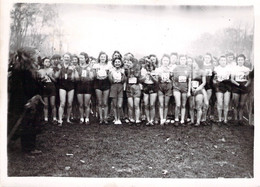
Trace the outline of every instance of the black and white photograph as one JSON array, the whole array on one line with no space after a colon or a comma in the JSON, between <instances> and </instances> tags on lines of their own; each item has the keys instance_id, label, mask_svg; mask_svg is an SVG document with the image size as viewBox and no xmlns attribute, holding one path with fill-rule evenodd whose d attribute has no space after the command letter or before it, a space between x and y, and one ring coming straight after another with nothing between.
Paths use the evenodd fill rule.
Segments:
<instances>
[{"instance_id":1,"label":"black and white photograph","mask_svg":"<svg viewBox=\"0 0 260 187\"><path fill-rule=\"evenodd\" d=\"M256 62L256 33L255 29L256 11L254 4L233 4L229 5L215 4L165 4L153 3L141 4L109 2L89 3L14 2L9 7L5 28L8 32L5 61L1 61L1 67L5 66L4 73L0 78L6 80L6 102L4 137L6 164L6 179L18 179L15 183L6 183L2 186L40 186L42 183L19 183L19 179L29 178L45 180L88 179L144 179L144 181L156 179L214 179L218 180L239 179L256 180L255 151L255 121L254 80L254 74ZM130 183L117 184L113 182L102 186L138 186ZM244 185L243 181L235 186ZM49 187L55 184L44 184Z\"/></svg>"}]
</instances>

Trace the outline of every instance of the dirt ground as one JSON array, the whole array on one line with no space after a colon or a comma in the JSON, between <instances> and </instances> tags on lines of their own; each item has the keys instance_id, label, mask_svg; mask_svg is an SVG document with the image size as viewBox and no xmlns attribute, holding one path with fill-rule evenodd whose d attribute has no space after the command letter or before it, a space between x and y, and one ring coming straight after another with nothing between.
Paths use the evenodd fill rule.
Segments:
<instances>
[{"instance_id":1,"label":"dirt ground","mask_svg":"<svg viewBox=\"0 0 260 187\"><path fill-rule=\"evenodd\" d=\"M75 124L71 125L66 124L61 127L50 124L44 126L42 133L37 136L37 147L43 153L33 157L29 157L22 153L19 146L19 140L8 152L8 176L43 176L66 177L107 177L105 178L118 177L125 178L132 177L137 178L141 177L148 178L215 178L219 177L230 178L253 178L253 155L254 127L249 125L243 126L236 126L232 125L224 126L218 126L214 124L207 126L194 127L190 126L182 127L177 127L170 125L162 127L158 125L153 127L122 125L100 125L92 122L90 125Z\"/></svg>"}]
</instances>

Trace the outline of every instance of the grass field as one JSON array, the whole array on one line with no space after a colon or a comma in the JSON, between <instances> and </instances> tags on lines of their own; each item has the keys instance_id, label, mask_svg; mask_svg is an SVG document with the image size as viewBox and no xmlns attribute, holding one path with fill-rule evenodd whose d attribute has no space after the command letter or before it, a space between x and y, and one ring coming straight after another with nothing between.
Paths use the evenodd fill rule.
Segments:
<instances>
[{"instance_id":1,"label":"grass field","mask_svg":"<svg viewBox=\"0 0 260 187\"><path fill-rule=\"evenodd\" d=\"M71 125L66 124L61 127L50 124L44 126L42 133L37 136L37 148L43 152L33 157L29 157L21 152L18 140L8 151L8 176L44 176L67 177L118 177L125 178L132 177L137 178L141 177L148 178L215 178L219 177L230 178L253 178L253 155L254 127L249 125L245 126L236 126L232 125L224 126L218 126L214 124L207 126L194 127L190 126L182 127L175 127L170 125L162 127L160 126L147 127L143 125L139 127L127 125L100 125L92 123L88 125L75 124Z\"/></svg>"}]
</instances>

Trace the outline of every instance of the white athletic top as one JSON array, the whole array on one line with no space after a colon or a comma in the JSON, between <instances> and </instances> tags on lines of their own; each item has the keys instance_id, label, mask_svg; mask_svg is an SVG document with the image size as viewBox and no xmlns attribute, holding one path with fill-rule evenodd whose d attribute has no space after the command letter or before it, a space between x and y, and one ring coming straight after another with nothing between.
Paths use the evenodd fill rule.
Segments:
<instances>
[{"instance_id":1,"label":"white athletic top","mask_svg":"<svg viewBox=\"0 0 260 187\"><path fill-rule=\"evenodd\" d=\"M222 81L230 79L231 71L229 67L228 66L222 67L220 65L218 66L214 69L215 75L215 77L218 82L222 82Z\"/></svg>"},{"instance_id":2,"label":"white athletic top","mask_svg":"<svg viewBox=\"0 0 260 187\"><path fill-rule=\"evenodd\" d=\"M111 70L110 68L110 73L111 73L113 78L115 82L115 83L120 82L122 82L122 73L124 73L124 68L122 68L116 69L114 66Z\"/></svg>"},{"instance_id":3,"label":"white athletic top","mask_svg":"<svg viewBox=\"0 0 260 187\"><path fill-rule=\"evenodd\" d=\"M102 79L100 80L105 79L108 77L108 73L109 69L111 69L110 65L108 64L101 64L97 63L93 65L93 69L96 69L97 75L97 79Z\"/></svg>"},{"instance_id":4,"label":"white athletic top","mask_svg":"<svg viewBox=\"0 0 260 187\"><path fill-rule=\"evenodd\" d=\"M168 83L172 81L170 79L171 75L172 72L170 71L173 70L168 67L158 67L160 68L156 68L155 71L156 75L160 77L161 78L161 82L163 83L167 83L166 82Z\"/></svg>"},{"instance_id":5,"label":"white athletic top","mask_svg":"<svg viewBox=\"0 0 260 187\"><path fill-rule=\"evenodd\" d=\"M141 76L144 77L145 77L145 79L144 83L149 84L153 84L154 83L150 76L149 74L148 76L148 71L144 68L142 68L141 71ZM155 72L156 71L153 71L150 73L156 75Z\"/></svg>"},{"instance_id":6,"label":"white athletic top","mask_svg":"<svg viewBox=\"0 0 260 187\"><path fill-rule=\"evenodd\" d=\"M250 69L244 66L239 66L237 65L234 69L234 71L232 73L234 76L235 81L240 82L247 82L249 78L248 76L250 72Z\"/></svg>"}]
</instances>

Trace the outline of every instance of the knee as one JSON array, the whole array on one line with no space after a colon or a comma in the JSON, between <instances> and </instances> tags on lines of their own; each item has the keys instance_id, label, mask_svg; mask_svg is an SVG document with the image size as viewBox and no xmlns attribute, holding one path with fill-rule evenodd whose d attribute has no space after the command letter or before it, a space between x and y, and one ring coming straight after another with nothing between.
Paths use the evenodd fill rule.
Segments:
<instances>
[{"instance_id":1,"label":"knee","mask_svg":"<svg viewBox=\"0 0 260 187\"><path fill-rule=\"evenodd\" d=\"M134 105L135 109L139 109L139 104L136 104Z\"/></svg>"},{"instance_id":2,"label":"knee","mask_svg":"<svg viewBox=\"0 0 260 187\"><path fill-rule=\"evenodd\" d=\"M55 104L51 104L51 109L55 109Z\"/></svg>"},{"instance_id":3,"label":"knee","mask_svg":"<svg viewBox=\"0 0 260 187\"><path fill-rule=\"evenodd\" d=\"M186 103L182 103L181 108L184 109L186 108Z\"/></svg>"},{"instance_id":4,"label":"knee","mask_svg":"<svg viewBox=\"0 0 260 187\"><path fill-rule=\"evenodd\" d=\"M150 108L148 104L145 104L144 107L146 110L149 110Z\"/></svg>"},{"instance_id":5,"label":"knee","mask_svg":"<svg viewBox=\"0 0 260 187\"><path fill-rule=\"evenodd\" d=\"M202 105L197 105L196 108L197 111L201 111L202 109Z\"/></svg>"},{"instance_id":6,"label":"knee","mask_svg":"<svg viewBox=\"0 0 260 187\"><path fill-rule=\"evenodd\" d=\"M68 103L67 106L67 108L72 108L72 103Z\"/></svg>"},{"instance_id":7,"label":"knee","mask_svg":"<svg viewBox=\"0 0 260 187\"><path fill-rule=\"evenodd\" d=\"M83 108L83 103L79 103L79 108Z\"/></svg>"},{"instance_id":8,"label":"knee","mask_svg":"<svg viewBox=\"0 0 260 187\"><path fill-rule=\"evenodd\" d=\"M164 108L164 104L163 103L159 103L159 106L160 108Z\"/></svg>"},{"instance_id":9,"label":"knee","mask_svg":"<svg viewBox=\"0 0 260 187\"><path fill-rule=\"evenodd\" d=\"M150 107L151 110L154 110L155 109L155 105L153 104L151 104ZM161 106L161 105L160 104L160 106ZM163 106L162 105L162 107L163 107Z\"/></svg>"},{"instance_id":10,"label":"knee","mask_svg":"<svg viewBox=\"0 0 260 187\"><path fill-rule=\"evenodd\" d=\"M228 104L224 104L224 109L227 110L229 109L229 105Z\"/></svg>"},{"instance_id":11,"label":"knee","mask_svg":"<svg viewBox=\"0 0 260 187\"><path fill-rule=\"evenodd\" d=\"M223 104L222 103L218 103L217 106L218 109L223 109Z\"/></svg>"},{"instance_id":12,"label":"knee","mask_svg":"<svg viewBox=\"0 0 260 187\"><path fill-rule=\"evenodd\" d=\"M65 102L61 102L60 105L61 108L64 108L65 106Z\"/></svg>"},{"instance_id":13,"label":"knee","mask_svg":"<svg viewBox=\"0 0 260 187\"><path fill-rule=\"evenodd\" d=\"M45 101L44 108L44 109L48 109L48 105Z\"/></svg>"},{"instance_id":14,"label":"knee","mask_svg":"<svg viewBox=\"0 0 260 187\"><path fill-rule=\"evenodd\" d=\"M105 101L105 103L102 104L104 105L100 105L104 108L108 107L108 105Z\"/></svg>"}]
</instances>

